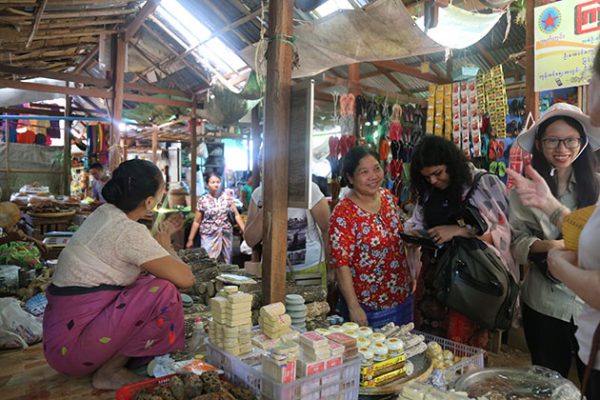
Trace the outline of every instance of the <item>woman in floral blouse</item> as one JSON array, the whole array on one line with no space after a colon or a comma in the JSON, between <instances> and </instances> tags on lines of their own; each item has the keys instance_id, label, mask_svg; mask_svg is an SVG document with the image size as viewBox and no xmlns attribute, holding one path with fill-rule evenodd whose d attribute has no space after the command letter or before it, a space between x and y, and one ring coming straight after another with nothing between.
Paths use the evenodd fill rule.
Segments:
<instances>
[{"instance_id":1,"label":"woman in floral blouse","mask_svg":"<svg viewBox=\"0 0 600 400\"><path fill-rule=\"evenodd\" d=\"M207 180L207 185L209 192L203 196L198 200L196 213L187 242L186 248L193 247L194 239L198 231L200 231L201 241L201 245L207 252L210 257L226 263L230 263L232 254L233 228L228 218L228 213L233 212L237 223L243 234L244 228L244 223L233 201L232 197L220 191L221 181L220 177L213 173L209 173Z\"/></svg>"},{"instance_id":2,"label":"woman in floral blouse","mask_svg":"<svg viewBox=\"0 0 600 400\"><path fill-rule=\"evenodd\" d=\"M346 318L363 326L379 327L393 321L398 325L412 321L412 303L410 279L399 234L402 228L398 207L394 197L387 191L381 188L384 174L375 153L366 147L355 147L345 156L343 164L343 176L352 190L334 209L330 222L330 237L331 265L336 271L337 279L342 295L340 311Z\"/></svg>"}]
</instances>

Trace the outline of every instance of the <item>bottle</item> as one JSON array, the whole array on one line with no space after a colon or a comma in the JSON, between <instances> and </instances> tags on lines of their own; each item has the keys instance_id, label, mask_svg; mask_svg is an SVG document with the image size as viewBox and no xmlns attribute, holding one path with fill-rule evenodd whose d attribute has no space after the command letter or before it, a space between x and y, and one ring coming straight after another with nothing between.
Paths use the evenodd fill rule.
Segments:
<instances>
[{"instance_id":1,"label":"bottle","mask_svg":"<svg viewBox=\"0 0 600 400\"><path fill-rule=\"evenodd\" d=\"M200 317L196 317L194 321L192 337L191 338L189 350L191 354L196 355L206 355L207 350L205 340L205 336L206 336L203 322Z\"/></svg>"}]
</instances>

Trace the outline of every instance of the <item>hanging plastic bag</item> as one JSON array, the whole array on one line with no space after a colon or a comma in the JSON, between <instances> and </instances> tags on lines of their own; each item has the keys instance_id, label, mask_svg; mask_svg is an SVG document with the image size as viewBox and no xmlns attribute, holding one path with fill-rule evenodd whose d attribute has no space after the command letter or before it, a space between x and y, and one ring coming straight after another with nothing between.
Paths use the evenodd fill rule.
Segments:
<instances>
[{"instance_id":1,"label":"hanging plastic bag","mask_svg":"<svg viewBox=\"0 0 600 400\"><path fill-rule=\"evenodd\" d=\"M42 340L42 324L40 320L22 309L18 300L14 298L0 298L0 349L22 348L26 348L30 345L38 342Z\"/></svg>"}]
</instances>

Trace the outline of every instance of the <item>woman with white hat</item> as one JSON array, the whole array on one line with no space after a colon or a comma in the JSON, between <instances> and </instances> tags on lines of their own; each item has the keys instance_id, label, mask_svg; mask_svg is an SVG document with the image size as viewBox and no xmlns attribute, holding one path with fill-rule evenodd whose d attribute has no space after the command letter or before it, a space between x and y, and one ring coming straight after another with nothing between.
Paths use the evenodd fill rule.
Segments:
<instances>
[{"instance_id":1,"label":"woman with white hat","mask_svg":"<svg viewBox=\"0 0 600 400\"><path fill-rule=\"evenodd\" d=\"M600 129L592 126L589 117L576 107L565 103L558 103L549 108L534 126L517 138L517 143L525 150L533 154L531 166L545 182L549 191L546 201L541 202L542 208L531 207L541 193L534 191L525 193L518 189L510 193L510 221L513 231L512 252L518 264L530 264L529 272L523 284L521 297L523 305L523 323L527 344L531 354L532 363L550 368L567 377L570 368L573 352L577 352L578 347L575 335L576 327L574 320L582 310L583 301L547 271L546 257L550 250L564 247L560 228L562 217L572 210L596 204L600 191L599 179L595 172L596 166L593 151L600 147Z\"/></svg>"}]
</instances>

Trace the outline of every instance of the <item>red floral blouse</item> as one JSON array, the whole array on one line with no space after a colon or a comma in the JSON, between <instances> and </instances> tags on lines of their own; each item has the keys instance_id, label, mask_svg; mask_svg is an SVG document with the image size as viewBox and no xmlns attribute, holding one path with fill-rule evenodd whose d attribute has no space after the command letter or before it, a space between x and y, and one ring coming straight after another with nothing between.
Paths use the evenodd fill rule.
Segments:
<instances>
[{"instance_id":1,"label":"red floral blouse","mask_svg":"<svg viewBox=\"0 0 600 400\"><path fill-rule=\"evenodd\" d=\"M379 310L400 305L410 294L410 283L409 272L405 259L399 233L403 231L398 209L393 197L388 191L381 189L381 204L379 212L375 214L363 210L349 199L345 198L335 207L330 220L330 260L331 266L336 267L348 266L351 270L354 288L360 304L371 310Z\"/></svg>"}]
</instances>

